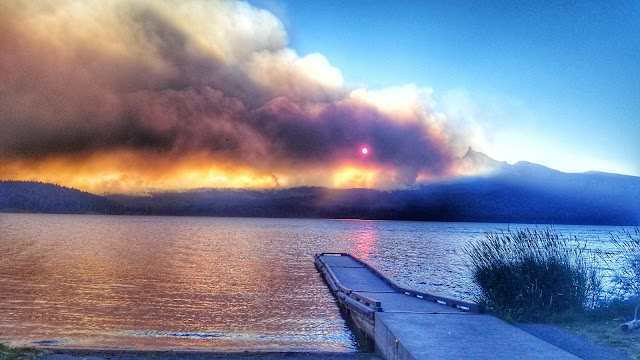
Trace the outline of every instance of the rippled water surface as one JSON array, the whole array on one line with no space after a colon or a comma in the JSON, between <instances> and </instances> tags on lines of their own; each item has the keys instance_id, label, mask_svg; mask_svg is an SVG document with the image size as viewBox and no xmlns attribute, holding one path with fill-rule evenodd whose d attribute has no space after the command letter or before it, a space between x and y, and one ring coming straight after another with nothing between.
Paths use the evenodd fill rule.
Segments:
<instances>
[{"instance_id":1,"label":"rippled water surface","mask_svg":"<svg viewBox=\"0 0 640 360\"><path fill-rule=\"evenodd\" d=\"M465 270L462 249L467 243L482 238L485 232L506 230L507 224L491 224L273 219L119 216L0 214L0 341L14 344L93 348L229 350L266 350L357 351L355 340L339 313L334 301L314 266L312 255L318 252L349 252L365 260L407 286L451 297L470 299L469 280ZM595 245L617 227L555 226L558 232L591 239Z\"/></svg>"}]
</instances>

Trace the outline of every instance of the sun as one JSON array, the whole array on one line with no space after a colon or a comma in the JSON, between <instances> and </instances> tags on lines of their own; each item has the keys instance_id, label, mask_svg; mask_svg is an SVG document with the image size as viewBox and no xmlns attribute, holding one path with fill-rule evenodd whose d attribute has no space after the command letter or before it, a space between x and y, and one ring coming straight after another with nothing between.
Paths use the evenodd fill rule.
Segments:
<instances>
[{"instance_id":1,"label":"sun","mask_svg":"<svg viewBox=\"0 0 640 360\"><path fill-rule=\"evenodd\" d=\"M361 150L361 154L366 155L367 155L369 151L367 147L363 147Z\"/></svg>"}]
</instances>

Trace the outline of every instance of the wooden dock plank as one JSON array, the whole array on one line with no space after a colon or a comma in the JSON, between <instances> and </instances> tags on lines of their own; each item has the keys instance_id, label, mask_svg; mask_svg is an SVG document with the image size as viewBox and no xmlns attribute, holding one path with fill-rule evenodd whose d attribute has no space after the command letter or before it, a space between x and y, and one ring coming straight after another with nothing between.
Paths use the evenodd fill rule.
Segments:
<instances>
[{"instance_id":1,"label":"wooden dock plank","mask_svg":"<svg viewBox=\"0 0 640 360\"><path fill-rule=\"evenodd\" d=\"M374 298L380 302L383 307L384 312L403 312L426 313L440 313L463 314L469 315L474 313L464 311L460 309L446 306L433 302L410 296L408 296L396 293L380 293L358 292L372 298Z\"/></svg>"},{"instance_id":2,"label":"wooden dock plank","mask_svg":"<svg viewBox=\"0 0 640 360\"><path fill-rule=\"evenodd\" d=\"M362 268L365 266L353 258L349 256L326 255L322 257L326 264L332 267L349 267Z\"/></svg>"},{"instance_id":3,"label":"wooden dock plank","mask_svg":"<svg viewBox=\"0 0 640 360\"><path fill-rule=\"evenodd\" d=\"M358 268L345 268L337 267L331 269L342 285L354 291L383 292L396 293L393 288L381 280L367 269L362 267Z\"/></svg>"}]
</instances>

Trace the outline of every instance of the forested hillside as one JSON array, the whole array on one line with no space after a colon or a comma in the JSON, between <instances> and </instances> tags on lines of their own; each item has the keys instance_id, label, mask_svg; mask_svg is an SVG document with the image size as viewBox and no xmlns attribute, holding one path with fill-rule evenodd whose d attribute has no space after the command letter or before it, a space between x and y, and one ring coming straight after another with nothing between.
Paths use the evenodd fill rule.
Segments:
<instances>
[{"instance_id":1,"label":"forested hillside","mask_svg":"<svg viewBox=\"0 0 640 360\"><path fill-rule=\"evenodd\" d=\"M91 213L102 214L106 214L122 212L122 208L114 203L103 197L56 185L34 182L8 181L0 181L0 212L7 212L59 213L87 214Z\"/></svg>"},{"instance_id":2,"label":"forested hillside","mask_svg":"<svg viewBox=\"0 0 640 360\"><path fill-rule=\"evenodd\" d=\"M502 164L500 170L488 176L465 177L427 184L410 189L387 191L367 189L331 189L312 187L260 190L204 189L181 192L160 192L137 196L113 195L102 197L55 185L30 182L0 181L0 212L78 213L203 216L332 218L432 221L457 221L519 223L640 225L640 177L601 173L567 174L531 163L518 163L514 165Z\"/></svg>"}]
</instances>

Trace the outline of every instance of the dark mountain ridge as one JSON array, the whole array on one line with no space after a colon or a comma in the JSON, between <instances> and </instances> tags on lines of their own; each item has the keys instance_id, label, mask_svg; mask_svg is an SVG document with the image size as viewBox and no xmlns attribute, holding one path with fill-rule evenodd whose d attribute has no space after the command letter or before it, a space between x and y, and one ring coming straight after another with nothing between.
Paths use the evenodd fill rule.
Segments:
<instances>
[{"instance_id":1,"label":"dark mountain ridge","mask_svg":"<svg viewBox=\"0 0 640 360\"><path fill-rule=\"evenodd\" d=\"M332 189L312 187L260 190L204 189L182 192L160 192L142 196L116 195L101 197L54 185L24 182L0 182L0 212L19 212L92 213L119 214L210 216L327 218L347 218L393 220L493 222L513 223L640 225L640 177L597 172L579 173L565 173L532 163L520 162L513 165L496 161L471 149L460 161L466 161L468 166L480 166L474 161L480 161L489 171L483 175L455 178L423 185L411 189L387 191L364 189Z\"/></svg>"},{"instance_id":2,"label":"dark mountain ridge","mask_svg":"<svg viewBox=\"0 0 640 360\"><path fill-rule=\"evenodd\" d=\"M117 204L103 197L58 185L35 182L13 181L0 181L0 212L52 213L67 214L105 214L120 213L125 210Z\"/></svg>"}]
</instances>

